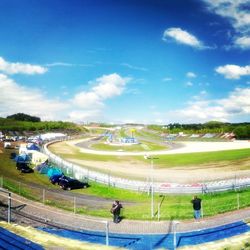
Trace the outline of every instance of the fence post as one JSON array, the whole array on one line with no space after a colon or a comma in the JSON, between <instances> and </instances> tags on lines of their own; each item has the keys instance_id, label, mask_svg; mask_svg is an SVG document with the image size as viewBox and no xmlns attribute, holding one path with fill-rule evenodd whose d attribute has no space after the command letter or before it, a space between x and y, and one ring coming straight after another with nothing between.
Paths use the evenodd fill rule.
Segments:
<instances>
[{"instance_id":1,"label":"fence post","mask_svg":"<svg viewBox=\"0 0 250 250\"><path fill-rule=\"evenodd\" d=\"M106 244L108 247L109 243L109 223L107 220L105 223L105 229L106 233L105 231L106 237Z\"/></svg>"},{"instance_id":2,"label":"fence post","mask_svg":"<svg viewBox=\"0 0 250 250\"><path fill-rule=\"evenodd\" d=\"M158 222L160 219L160 203L158 203Z\"/></svg>"},{"instance_id":3,"label":"fence post","mask_svg":"<svg viewBox=\"0 0 250 250\"><path fill-rule=\"evenodd\" d=\"M18 182L18 192L20 196L21 194L21 184L22 183Z\"/></svg>"},{"instance_id":4,"label":"fence post","mask_svg":"<svg viewBox=\"0 0 250 250\"><path fill-rule=\"evenodd\" d=\"M45 189L43 189L43 196L42 199L44 205L45 203Z\"/></svg>"},{"instance_id":5,"label":"fence post","mask_svg":"<svg viewBox=\"0 0 250 250\"><path fill-rule=\"evenodd\" d=\"M3 188L3 176L1 176L0 181L1 188Z\"/></svg>"},{"instance_id":6,"label":"fence post","mask_svg":"<svg viewBox=\"0 0 250 250\"><path fill-rule=\"evenodd\" d=\"M74 212L76 215L76 197L74 197Z\"/></svg>"},{"instance_id":7,"label":"fence post","mask_svg":"<svg viewBox=\"0 0 250 250\"><path fill-rule=\"evenodd\" d=\"M203 208L203 202L201 202L201 215L202 219L204 215Z\"/></svg>"},{"instance_id":8,"label":"fence post","mask_svg":"<svg viewBox=\"0 0 250 250\"><path fill-rule=\"evenodd\" d=\"M240 208L240 204L239 193L237 193L237 207L238 211Z\"/></svg>"},{"instance_id":9,"label":"fence post","mask_svg":"<svg viewBox=\"0 0 250 250\"><path fill-rule=\"evenodd\" d=\"M177 230L177 225L181 222L177 221L174 220L172 225L173 237L173 249L176 250L177 246L177 236L176 238Z\"/></svg>"},{"instance_id":10,"label":"fence post","mask_svg":"<svg viewBox=\"0 0 250 250\"><path fill-rule=\"evenodd\" d=\"M10 225L11 221L11 194L9 191L8 198L8 222Z\"/></svg>"}]
</instances>

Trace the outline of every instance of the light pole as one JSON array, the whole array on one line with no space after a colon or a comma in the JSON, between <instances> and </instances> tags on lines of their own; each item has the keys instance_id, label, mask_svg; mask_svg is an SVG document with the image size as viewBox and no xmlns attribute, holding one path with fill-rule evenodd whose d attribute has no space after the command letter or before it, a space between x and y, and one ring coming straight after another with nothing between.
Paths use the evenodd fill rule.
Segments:
<instances>
[{"instance_id":1,"label":"light pole","mask_svg":"<svg viewBox=\"0 0 250 250\"><path fill-rule=\"evenodd\" d=\"M154 180L153 176L154 172L154 165L153 160L158 158L155 158L152 156L145 155L144 158L147 159L151 160L151 218L155 217L154 216Z\"/></svg>"}]
</instances>

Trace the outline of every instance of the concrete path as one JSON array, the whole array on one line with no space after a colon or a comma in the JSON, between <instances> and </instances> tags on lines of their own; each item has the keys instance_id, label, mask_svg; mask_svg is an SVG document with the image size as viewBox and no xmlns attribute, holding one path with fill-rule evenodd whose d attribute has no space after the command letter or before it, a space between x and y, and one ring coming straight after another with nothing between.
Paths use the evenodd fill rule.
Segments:
<instances>
[{"instance_id":1,"label":"concrete path","mask_svg":"<svg viewBox=\"0 0 250 250\"><path fill-rule=\"evenodd\" d=\"M136 234L166 234L171 232L173 221L149 221L123 220L118 224L114 224L111 217L107 219L82 215L76 214L48 206L28 200L15 194L12 194L13 219L22 220L25 224L25 218L30 221L30 219L37 219L37 222L42 223L47 223L51 225L63 227L71 229L81 230L82 229L94 231L105 231L107 220L109 224L109 230L113 233ZM185 232L205 229L227 224L241 220L248 219L250 218L250 208L240 210L202 219L200 221L190 220L180 221L177 228L177 232ZM3 204L7 204L7 196L2 194L0 196L0 201ZM7 209L5 206L5 210L3 213L7 214Z\"/></svg>"}]
</instances>

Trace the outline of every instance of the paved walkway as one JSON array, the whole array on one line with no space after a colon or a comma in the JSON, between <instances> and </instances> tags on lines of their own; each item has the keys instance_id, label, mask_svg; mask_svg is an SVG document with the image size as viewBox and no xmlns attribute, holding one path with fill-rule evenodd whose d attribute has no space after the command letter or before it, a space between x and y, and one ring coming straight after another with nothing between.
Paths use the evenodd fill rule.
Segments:
<instances>
[{"instance_id":1,"label":"paved walkway","mask_svg":"<svg viewBox=\"0 0 250 250\"><path fill-rule=\"evenodd\" d=\"M102 218L81 215L51 207L35 202L28 200L13 193L12 195L13 218L16 217L15 212L19 212L22 216L27 215L28 217L39 218L40 222L45 222L54 225L78 230L82 229L94 231L105 231L107 221L109 222L109 231L113 233L136 234L160 234L171 233L173 221L149 221L123 220L118 224L114 224L111 218L107 220ZM183 232L206 229L206 228L210 228L250 218L250 208L240 210L202 219L199 221L190 220L180 221L177 228L177 232ZM0 199L4 204L7 204L7 197L1 194ZM25 222L25 217L21 219Z\"/></svg>"}]
</instances>

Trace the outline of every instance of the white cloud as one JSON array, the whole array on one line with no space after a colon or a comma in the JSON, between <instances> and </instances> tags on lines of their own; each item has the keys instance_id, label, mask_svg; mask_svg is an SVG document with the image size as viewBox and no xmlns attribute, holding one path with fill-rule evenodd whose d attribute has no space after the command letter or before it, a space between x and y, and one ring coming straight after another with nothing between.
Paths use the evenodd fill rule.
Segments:
<instances>
[{"instance_id":1,"label":"white cloud","mask_svg":"<svg viewBox=\"0 0 250 250\"><path fill-rule=\"evenodd\" d=\"M77 93L73 98L69 98L62 101L54 99L48 99L42 91L31 87L27 88L17 83L4 74L0 74L0 117L4 117L8 115L20 112L29 114L41 117L42 120L69 120L73 121L96 120L100 121L103 120L103 109L105 106L105 100L122 94L125 90L125 86L130 80L130 78L124 78L115 73L108 75L104 75L92 82L93 86L89 91Z\"/></svg>"},{"instance_id":2,"label":"white cloud","mask_svg":"<svg viewBox=\"0 0 250 250\"><path fill-rule=\"evenodd\" d=\"M217 103L222 106L223 106L224 110L230 115L231 114L250 114L250 88L237 88L231 93L230 93L229 97L221 100L218 100Z\"/></svg>"},{"instance_id":3,"label":"white cloud","mask_svg":"<svg viewBox=\"0 0 250 250\"><path fill-rule=\"evenodd\" d=\"M69 111L68 118L71 121L79 122L96 121L102 121L102 116L103 116L100 110L74 110L70 112Z\"/></svg>"},{"instance_id":4,"label":"white cloud","mask_svg":"<svg viewBox=\"0 0 250 250\"><path fill-rule=\"evenodd\" d=\"M62 66L69 67L74 66L74 64L62 62L55 62L51 63L48 63L44 65L47 67L53 67Z\"/></svg>"},{"instance_id":5,"label":"white cloud","mask_svg":"<svg viewBox=\"0 0 250 250\"><path fill-rule=\"evenodd\" d=\"M135 66L127 63L121 63L121 65L134 70L145 71L147 71L147 69L142 67Z\"/></svg>"},{"instance_id":6,"label":"white cloud","mask_svg":"<svg viewBox=\"0 0 250 250\"><path fill-rule=\"evenodd\" d=\"M215 69L216 72L220 74L224 75L225 78L230 79L240 79L241 76L245 76L250 75L250 65L243 67L236 65L231 65L227 64L229 65L220 66Z\"/></svg>"},{"instance_id":7,"label":"white cloud","mask_svg":"<svg viewBox=\"0 0 250 250\"><path fill-rule=\"evenodd\" d=\"M166 77L162 79L162 81L167 82L168 81L172 81L172 78L168 77Z\"/></svg>"},{"instance_id":8,"label":"white cloud","mask_svg":"<svg viewBox=\"0 0 250 250\"><path fill-rule=\"evenodd\" d=\"M119 75L115 73L108 75L102 75L104 76L98 78L94 81L90 82L93 86L89 91L83 91L75 95L72 101L73 104L79 107L87 109L90 108L98 107L100 108L104 106L104 105L103 101L106 99L121 95L124 92L126 84L132 79L128 78L124 78Z\"/></svg>"},{"instance_id":9,"label":"white cloud","mask_svg":"<svg viewBox=\"0 0 250 250\"><path fill-rule=\"evenodd\" d=\"M238 47L242 49L248 49L250 48L249 44L250 26L250 15L249 10L250 0L204 0L202 1L206 2L209 10L224 18L225 18L230 22L237 33L233 40L234 44L234 45L230 47Z\"/></svg>"},{"instance_id":10,"label":"white cloud","mask_svg":"<svg viewBox=\"0 0 250 250\"><path fill-rule=\"evenodd\" d=\"M89 82L92 86L89 91L83 91L75 95L70 101L73 107L72 111L69 114L69 119L76 121L92 120L93 121L100 121L104 118L102 116L105 105L105 100L118 96L125 93L126 85L132 78L121 77L118 73L112 73L114 74L104 75L98 78L93 81Z\"/></svg>"},{"instance_id":11,"label":"white cloud","mask_svg":"<svg viewBox=\"0 0 250 250\"><path fill-rule=\"evenodd\" d=\"M188 87L192 87L193 85L193 83L189 81L188 82L187 81L185 85Z\"/></svg>"},{"instance_id":12,"label":"white cloud","mask_svg":"<svg viewBox=\"0 0 250 250\"><path fill-rule=\"evenodd\" d=\"M104 106L101 99L100 98L95 92L80 92L74 96L73 103L78 107L86 109L100 107Z\"/></svg>"},{"instance_id":13,"label":"white cloud","mask_svg":"<svg viewBox=\"0 0 250 250\"><path fill-rule=\"evenodd\" d=\"M0 74L0 116L4 116L20 112L38 116L45 120L50 120L58 118L58 113L60 113L68 107L67 103L59 102L61 101L47 99L38 89L34 89L21 86L4 74Z\"/></svg>"},{"instance_id":14,"label":"white cloud","mask_svg":"<svg viewBox=\"0 0 250 250\"><path fill-rule=\"evenodd\" d=\"M108 75L104 75L101 77L96 79L96 83L95 81L94 84L97 85L92 88L92 91L96 93L101 99L111 98L112 97L121 95L125 88L125 85L132 79L128 78L124 78L119 75L115 73L113 74Z\"/></svg>"},{"instance_id":15,"label":"white cloud","mask_svg":"<svg viewBox=\"0 0 250 250\"><path fill-rule=\"evenodd\" d=\"M181 109L172 111L167 114L170 119L176 122L186 123L199 122L204 122L212 120L225 121L236 118L240 116L250 116L250 88L236 88L230 93L229 93L228 97L222 99L208 100L202 100L202 92L200 98L195 98L187 104L186 108Z\"/></svg>"},{"instance_id":16,"label":"white cloud","mask_svg":"<svg viewBox=\"0 0 250 250\"><path fill-rule=\"evenodd\" d=\"M47 67L91 67L94 65L90 64L76 64L61 62L54 62L52 63L48 63L44 65Z\"/></svg>"},{"instance_id":17,"label":"white cloud","mask_svg":"<svg viewBox=\"0 0 250 250\"><path fill-rule=\"evenodd\" d=\"M0 71L1 71L6 74L30 74L28 75L37 74L44 74L47 70L47 68L37 65L25 64L17 62L18 63L11 63L4 60L4 58L0 57Z\"/></svg>"},{"instance_id":18,"label":"white cloud","mask_svg":"<svg viewBox=\"0 0 250 250\"><path fill-rule=\"evenodd\" d=\"M232 24L234 28L238 31L244 31L248 30L249 31L250 20L250 16L249 9L247 6L249 6L250 2L250 0L202 0L207 3L210 10L215 12L217 14L228 19Z\"/></svg>"},{"instance_id":19,"label":"white cloud","mask_svg":"<svg viewBox=\"0 0 250 250\"><path fill-rule=\"evenodd\" d=\"M163 38L161 38L165 41L168 41L168 38L172 38L173 39L178 43L186 45L199 49L204 49L206 48L201 41L200 41L193 35L186 31L181 29L182 28L178 28L172 27L174 28L169 28L164 31Z\"/></svg>"},{"instance_id":20,"label":"white cloud","mask_svg":"<svg viewBox=\"0 0 250 250\"><path fill-rule=\"evenodd\" d=\"M189 78L196 78L197 76L195 73L191 72L187 72L186 76Z\"/></svg>"},{"instance_id":21,"label":"white cloud","mask_svg":"<svg viewBox=\"0 0 250 250\"><path fill-rule=\"evenodd\" d=\"M250 49L250 36L244 36L236 38L234 42L236 47L240 47L242 49Z\"/></svg>"}]
</instances>

